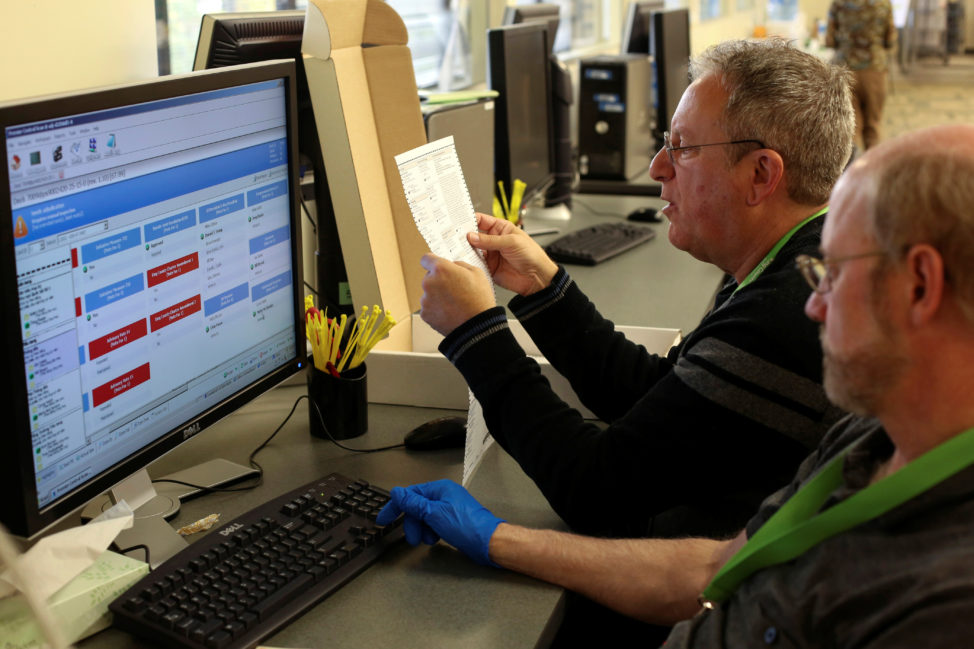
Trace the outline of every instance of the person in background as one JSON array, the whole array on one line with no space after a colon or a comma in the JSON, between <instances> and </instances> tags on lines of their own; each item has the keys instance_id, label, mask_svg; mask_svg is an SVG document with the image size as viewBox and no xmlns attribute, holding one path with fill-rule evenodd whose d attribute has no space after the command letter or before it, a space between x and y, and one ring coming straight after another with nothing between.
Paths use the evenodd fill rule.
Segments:
<instances>
[{"instance_id":1,"label":"person in background","mask_svg":"<svg viewBox=\"0 0 974 649\"><path fill-rule=\"evenodd\" d=\"M974 632L974 393L974 201L974 125L951 125L918 131L879 145L854 162L835 188L823 234L821 256L802 256L796 261L813 291L804 309L820 325L827 396L853 413L838 423L785 487L765 500L741 532L731 539L601 539L517 526L498 519L450 480L396 489L376 522L387 525L403 513L406 538L413 544L444 539L478 562L508 568L578 591L621 612L657 623L677 623L665 644L666 649L770 646L868 648L910 647L951 648L966 644Z\"/></svg>"},{"instance_id":2,"label":"person in background","mask_svg":"<svg viewBox=\"0 0 974 649\"><path fill-rule=\"evenodd\" d=\"M895 46L896 36L890 0L833 0L829 8L826 32L826 45L835 49L835 62L847 66L854 74L854 104L856 119L857 143L864 151L879 143L883 110L887 94L888 52Z\"/></svg>"},{"instance_id":3,"label":"person in background","mask_svg":"<svg viewBox=\"0 0 974 649\"><path fill-rule=\"evenodd\" d=\"M617 332L566 273L522 230L505 221L478 214L480 232L468 236L473 247L483 250L495 283L517 293L508 306L555 369L568 378L579 399L607 425L586 421L553 392L536 365L517 344L481 270L426 254L421 316L445 337L438 349L459 369L480 403L491 435L515 458L573 532L610 537L721 536L737 532L763 498L781 486L842 413L826 400L821 384L821 357L816 328L801 312L810 289L792 269L797 255L817 253L829 193L851 154L854 123L848 72L772 38L758 42L732 41L712 47L691 63L693 81L680 102L649 172L661 184L670 243L728 274L709 313L667 356L652 355ZM664 637L667 630L649 629L571 597L556 646L643 644Z\"/></svg>"}]
</instances>

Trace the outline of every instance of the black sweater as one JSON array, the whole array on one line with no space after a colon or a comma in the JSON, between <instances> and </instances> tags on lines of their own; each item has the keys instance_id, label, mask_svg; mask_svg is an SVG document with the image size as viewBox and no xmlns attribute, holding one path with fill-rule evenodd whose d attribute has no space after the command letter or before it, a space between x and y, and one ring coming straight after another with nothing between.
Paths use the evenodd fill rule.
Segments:
<instances>
[{"instance_id":1,"label":"black sweater","mask_svg":"<svg viewBox=\"0 0 974 649\"><path fill-rule=\"evenodd\" d=\"M701 324L665 357L652 354L615 331L561 268L548 288L527 298L515 297L508 305L552 365L569 380L580 398L606 425L585 420L552 391L535 361L524 354L507 326L503 307L496 307L473 318L446 337L439 348L462 373L481 405L491 435L515 458L570 527L581 533L608 536L728 535L739 530L766 496L788 482L799 464L842 413L829 404L821 387L821 358L817 325L806 318L802 307L810 291L793 264L796 254L817 254L823 218L814 220L798 231L757 279L734 294L737 283L729 277Z\"/></svg>"}]
</instances>

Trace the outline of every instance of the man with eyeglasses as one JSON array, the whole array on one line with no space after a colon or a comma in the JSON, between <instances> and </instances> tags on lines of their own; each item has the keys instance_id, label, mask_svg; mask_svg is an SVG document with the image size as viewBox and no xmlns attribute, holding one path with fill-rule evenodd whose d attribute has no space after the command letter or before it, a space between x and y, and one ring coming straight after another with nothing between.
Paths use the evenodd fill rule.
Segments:
<instances>
[{"instance_id":1,"label":"man with eyeglasses","mask_svg":"<svg viewBox=\"0 0 974 649\"><path fill-rule=\"evenodd\" d=\"M821 326L826 391L830 399L854 413L835 425L786 486L766 499L741 532L732 539L600 539L516 526L497 519L459 486L447 481L396 489L377 521L384 525L404 511L407 540L432 543L441 537L479 562L508 568L576 590L620 611L655 623L677 623L666 642L666 649L770 646L871 648L964 646L974 634L974 544L970 543L974 519L974 301L974 125L935 127L882 143L856 161L835 187L819 253L799 256L797 266L813 289L804 309Z\"/></svg>"},{"instance_id":2,"label":"man with eyeglasses","mask_svg":"<svg viewBox=\"0 0 974 649\"><path fill-rule=\"evenodd\" d=\"M607 426L587 422L553 393L535 364L516 343L483 275L472 267L427 254L421 317L445 337L439 348L461 372L481 404L491 435L514 457L574 532L610 537L724 535L736 532L763 498L784 483L841 413L828 403L821 386L821 358L815 327L801 313L809 289L793 270L795 255L817 252L829 191L850 157L854 125L848 72L795 49L782 40L726 42L710 49L690 64L694 80L684 95L649 172L661 183L670 240L676 247L727 272L711 312L665 358L626 340L530 237L507 222L478 214L480 232L469 236L472 246L483 250L495 282L518 294L508 305L554 368L568 378L577 395ZM559 644L625 644L646 640L647 629L627 629L628 621L584 607L572 598Z\"/></svg>"}]
</instances>

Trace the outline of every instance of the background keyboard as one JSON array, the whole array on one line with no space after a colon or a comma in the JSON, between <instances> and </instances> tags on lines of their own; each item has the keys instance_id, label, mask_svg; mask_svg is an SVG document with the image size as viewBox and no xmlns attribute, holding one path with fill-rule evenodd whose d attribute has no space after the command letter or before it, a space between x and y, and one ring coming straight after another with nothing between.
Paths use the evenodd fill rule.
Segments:
<instances>
[{"instance_id":1,"label":"background keyboard","mask_svg":"<svg viewBox=\"0 0 974 649\"><path fill-rule=\"evenodd\" d=\"M110 605L115 626L166 647L220 649L252 647L355 577L404 535L398 522L383 528L374 524L376 515L389 498L388 493L363 481L331 474L263 504L204 536L145 576Z\"/></svg>"},{"instance_id":2,"label":"background keyboard","mask_svg":"<svg viewBox=\"0 0 974 649\"><path fill-rule=\"evenodd\" d=\"M545 246L545 250L553 260L563 263L590 265L594 265L650 240L655 236L655 232L650 228L634 225L627 222L620 221L595 225L568 233Z\"/></svg>"}]
</instances>

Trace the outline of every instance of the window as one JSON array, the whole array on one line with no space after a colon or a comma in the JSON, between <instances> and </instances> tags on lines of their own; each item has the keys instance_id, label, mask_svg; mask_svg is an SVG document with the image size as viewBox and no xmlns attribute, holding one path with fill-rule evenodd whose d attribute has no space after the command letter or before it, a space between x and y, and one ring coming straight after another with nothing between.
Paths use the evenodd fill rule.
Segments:
<instances>
[{"instance_id":1,"label":"window","mask_svg":"<svg viewBox=\"0 0 974 649\"><path fill-rule=\"evenodd\" d=\"M202 15L209 13L248 11L266 11L307 8L307 0L156 0L156 10L159 45L159 71L161 75L175 73L183 73L192 71Z\"/></svg>"},{"instance_id":2,"label":"window","mask_svg":"<svg viewBox=\"0 0 974 649\"><path fill-rule=\"evenodd\" d=\"M723 12L722 0L700 0L700 20L706 20L716 18L721 16Z\"/></svg>"},{"instance_id":3,"label":"window","mask_svg":"<svg viewBox=\"0 0 974 649\"><path fill-rule=\"evenodd\" d=\"M409 33L409 45L413 54L417 83L421 87L448 85L451 90L484 82L486 68L486 30L498 24L505 4L529 4L536 0L387 0L402 17ZM157 23L160 74L183 73L192 70L202 15L209 13L306 9L309 0L155 0ZM596 51L616 51L621 30L624 0L546 0L559 4L562 24L557 37L558 50L571 56ZM682 5L684 0L671 0ZM708 0L719 4L721 0ZM442 64L446 55L447 65Z\"/></svg>"}]
</instances>

